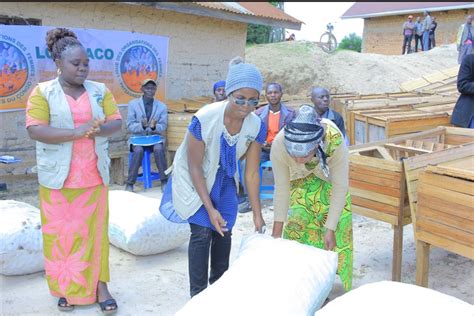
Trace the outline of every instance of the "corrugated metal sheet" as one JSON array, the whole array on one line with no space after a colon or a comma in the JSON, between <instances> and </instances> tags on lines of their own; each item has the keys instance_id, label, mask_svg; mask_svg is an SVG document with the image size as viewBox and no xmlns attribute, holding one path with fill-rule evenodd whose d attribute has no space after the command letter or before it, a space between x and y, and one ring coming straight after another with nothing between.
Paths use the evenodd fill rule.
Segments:
<instances>
[{"instance_id":1,"label":"corrugated metal sheet","mask_svg":"<svg viewBox=\"0 0 474 316\"><path fill-rule=\"evenodd\" d=\"M357 2L343 14L341 18L349 18L379 16L400 14L410 12L421 12L424 10L430 10L437 11L441 9L444 10L474 7L474 2Z\"/></svg>"}]
</instances>

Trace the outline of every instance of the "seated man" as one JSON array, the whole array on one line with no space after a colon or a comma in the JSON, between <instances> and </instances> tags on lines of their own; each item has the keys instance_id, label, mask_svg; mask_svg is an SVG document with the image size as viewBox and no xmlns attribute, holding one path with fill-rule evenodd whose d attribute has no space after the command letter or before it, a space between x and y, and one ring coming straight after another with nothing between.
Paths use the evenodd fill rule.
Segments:
<instances>
[{"instance_id":1,"label":"seated man","mask_svg":"<svg viewBox=\"0 0 474 316\"><path fill-rule=\"evenodd\" d=\"M346 133L344 121L341 115L337 112L329 108L330 100L330 95L327 89L320 87L316 87L312 89L311 100L317 113L320 118L325 118L330 120L334 122L342 133L343 134L346 145L349 146L349 141Z\"/></svg>"},{"instance_id":2,"label":"seated man","mask_svg":"<svg viewBox=\"0 0 474 316\"><path fill-rule=\"evenodd\" d=\"M295 111L292 109L285 106L281 101L283 94L281 85L277 83L271 83L267 85L265 93L268 105L259 108L255 112L261 119L266 127L267 133L266 141L262 147L261 162L264 162L269 160L271 145L276 134L289 122L295 117Z\"/></svg>"},{"instance_id":3,"label":"seated man","mask_svg":"<svg viewBox=\"0 0 474 316\"><path fill-rule=\"evenodd\" d=\"M265 162L270 160L270 155L271 145L274 138L282 128L294 118L296 114L294 110L284 105L281 101L283 94L281 85L277 83L269 83L266 88L265 95L268 102L268 105L259 108L255 112L260 118L262 120L267 131L267 138L262 148L260 162ZM239 213L244 213L250 210L247 199L245 186L242 190L239 191L244 193L239 200L240 204L245 203L239 209ZM242 175L245 171L245 159L242 163Z\"/></svg>"},{"instance_id":4,"label":"seated man","mask_svg":"<svg viewBox=\"0 0 474 316\"><path fill-rule=\"evenodd\" d=\"M226 82L222 80L217 82L216 82L213 87L213 93L215 98L214 102L217 102L222 101L227 99L227 97L225 91L225 86Z\"/></svg>"},{"instance_id":5,"label":"seated man","mask_svg":"<svg viewBox=\"0 0 474 316\"><path fill-rule=\"evenodd\" d=\"M157 90L157 83L152 79L145 79L142 83L141 89L144 97L131 100L128 105L128 110L127 127L133 136L140 136L158 134L163 137L163 141L152 146L145 146L146 147L153 147L155 162L159 172L161 183L161 189L163 190L168 178L164 173L167 168L167 163L165 153L165 141L168 117L166 104L154 99L155 94ZM133 152L132 159L129 168L129 173L126 185L125 190L132 191L138 175L138 170L141 165L144 151L144 146L135 146L130 144L130 151Z\"/></svg>"}]
</instances>

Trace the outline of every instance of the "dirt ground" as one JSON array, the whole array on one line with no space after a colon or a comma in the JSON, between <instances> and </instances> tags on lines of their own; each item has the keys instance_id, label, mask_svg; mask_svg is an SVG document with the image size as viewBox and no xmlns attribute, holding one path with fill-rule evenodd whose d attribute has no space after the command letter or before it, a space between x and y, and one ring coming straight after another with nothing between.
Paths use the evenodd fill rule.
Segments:
<instances>
[{"instance_id":1,"label":"dirt ground","mask_svg":"<svg viewBox=\"0 0 474 316\"><path fill-rule=\"evenodd\" d=\"M135 256L111 245L110 258L111 282L109 286L120 307L118 315L172 315L182 307L189 299L189 282L187 268L187 242L176 249L160 254L148 256ZM390 225L356 215L353 215L354 246L354 268L353 289L367 283L391 279L392 243L393 232ZM1 315L60 315L56 307L57 300L49 294L43 271L34 274L19 276L0 276L1 300ZM431 251L430 264L429 287L438 291L461 299L474 305L474 262L468 259L435 247ZM404 241L402 275L402 282L415 284L415 249L412 226L407 224L404 231ZM241 239L253 232L252 213L239 214L233 233L231 263L236 258ZM77 307L70 315L101 315L100 308L96 305ZM271 231L273 216L271 201L267 199L264 203L263 215L268 227L267 234ZM13 199L23 201L38 206L38 201L33 188L29 194L13 195ZM145 192L139 188L138 193L157 199L157 208L161 197L159 186ZM329 298L333 299L344 294L340 280L337 278ZM124 187L113 185L110 190L120 190Z\"/></svg>"}]
</instances>

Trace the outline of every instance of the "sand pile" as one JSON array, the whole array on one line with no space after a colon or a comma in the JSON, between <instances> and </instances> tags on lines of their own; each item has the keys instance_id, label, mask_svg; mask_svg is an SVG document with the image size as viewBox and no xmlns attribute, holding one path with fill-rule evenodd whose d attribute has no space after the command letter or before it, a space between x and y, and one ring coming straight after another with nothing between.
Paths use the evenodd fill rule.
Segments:
<instances>
[{"instance_id":1,"label":"sand pile","mask_svg":"<svg viewBox=\"0 0 474 316\"><path fill-rule=\"evenodd\" d=\"M251 46L246 48L246 61L255 64L262 72L266 83L274 81L283 84L286 95L305 95L312 86L324 86L330 89L332 93L359 93L364 94L394 92L398 92L400 83L432 73L436 71L452 67L457 65L457 52L454 44L447 46L437 47L430 51L407 55L391 56L376 54L363 54L351 51L340 51L333 54L326 54L315 43L306 41L293 41Z\"/></svg>"}]
</instances>

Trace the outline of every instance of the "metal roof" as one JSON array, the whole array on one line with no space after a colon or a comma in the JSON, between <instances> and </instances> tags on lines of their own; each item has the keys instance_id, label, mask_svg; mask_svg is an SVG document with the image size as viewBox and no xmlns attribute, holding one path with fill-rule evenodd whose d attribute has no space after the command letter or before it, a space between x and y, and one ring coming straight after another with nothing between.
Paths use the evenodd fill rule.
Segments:
<instances>
[{"instance_id":1,"label":"metal roof","mask_svg":"<svg viewBox=\"0 0 474 316\"><path fill-rule=\"evenodd\" d=\"M439 11L446 11L450 10L474 8L474 2L357 2L341 16L342 19L357 18L362 18L377 17L422 12L426 10L430 12Z\"/></svg>"}]
</instances>

